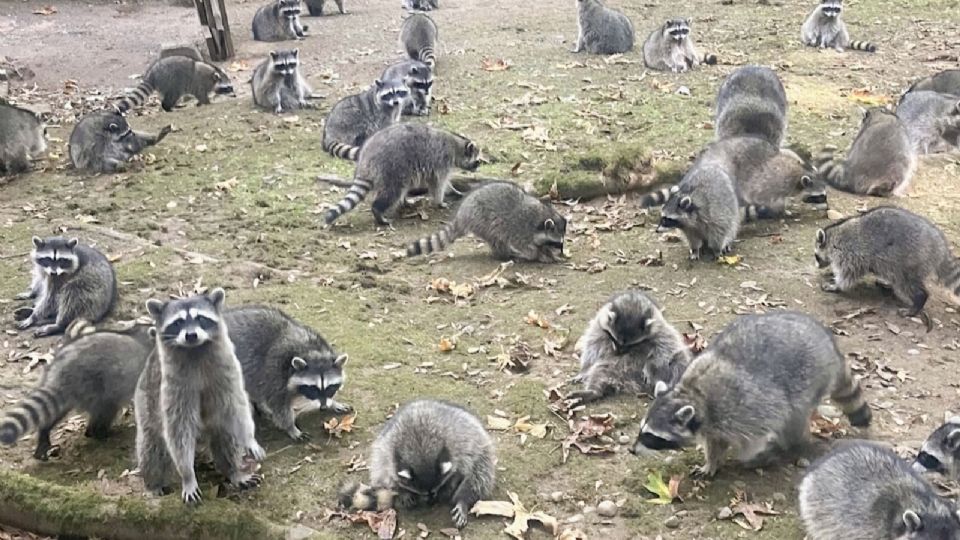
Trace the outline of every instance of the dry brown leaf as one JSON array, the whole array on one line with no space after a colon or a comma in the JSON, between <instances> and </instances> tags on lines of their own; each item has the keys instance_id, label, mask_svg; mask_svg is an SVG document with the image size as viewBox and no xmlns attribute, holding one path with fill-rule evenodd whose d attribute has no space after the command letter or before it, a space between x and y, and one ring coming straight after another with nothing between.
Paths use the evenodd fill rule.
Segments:
<instances>
[{"instance_id":1,"label":"dry brown leaf","mask_svg":"<svg viewBox=\"0 0 960 540\"><path fill-rule=\"evenodd\" d=\"M351 432L357 415L353 414L339 418L332 418L323 424L328 434L334 437L339 438L345 433Z\"/></svg>"},{"instance_id":2,"label":"dry brown leaf","mask_svg":"<svg viewBox=\"0 0 960 540\"><path fill-rule=\"evenodd\" d=\"M548 356L559 357L561 351L568 345L568 336L564 334L560 335L552 333L544 338L544 351Z\"/></svg>"},{"instance_id":3,"label":"dry brown leaf","mask_svg":"<svg viewBox=\"0 0 960 540\"><path fill-rule=\"evenodd\" d=\"M531 325L536 326L542 329L547 329L551 328L550 323L544 318L536 312L531 310L528 313L525 319L526 323Z\"/></svg>"},{"instance_id":4,"label":"dry brown leaf","mask_svg":"<svg viewBox=\"0 0 960 540\"><path fill-rule=\"evenodd\" d=\"M612 440L609 442L598 440L613 429L615 419L611 413L592 415L580 420L570 419L568 423L571 434L561 442L562 462L566 462L569 456L570 448L577 448L582 454L600 454L613 452Z\"/></svg>"},{"instance_id":5,"label":"dry brown leaf","mask_svg":"<svg viewBox=\"0 0 960 540\"><path fill-rule=\"evenodd\" d=\"M237 177L232 177L232 178L225 180L221 182L217 182L214 187L219 191L226 192L232 191L239 183Z\"/></svg>"},{"instance_id":6,"label":"dry brown leaf","mask_svg":"<svg viewBox=\"0 0 960 540\"><path fill-rule=\"evenodd\" d=\"M588 540L588 536L583 532L577 529L564 529L560 534L556 540Z\"/></svg>"},{"instance_id":7,"label":"dry brown leaf","mask_svg":"<svg viewBox=\"0 0 960 540\"><path fill-rule=\"evenodd\" d=\"M487 415L487 427L492 430L499 431L506 431L513 427L513 423L510 419L492 415Z\"/></svg>"},{"instance_id":8,"label":"dry brown leaf","mask_svg":"<svg viewBox=\"0 0 960 540\"><path fill-rule=\"evenodd\" d=\"M698 331L691 334L686 332L682 334L685 343L693 353L701 353L706 347L706 340Z\"/></svg>"},{"instance_id":9,"label":"dry brown leaf","mask_svg":"<svg viewBox=\"0 0 960 540\"><path fill-rule=\"evenodd\" d=\"M367 511L362 511L354 513L349 513L337 512L330 514L330 518L337 517L347 520L354 524L362 523L366 523L374 533L376 533L380 540L391 540L396 533L397 519L396 509L389 509L381 512Z\"/></svg>"},{"instance_id":10,"label":"dry brown leaf","mask_svg":"<svg viewBox=\"0 0 960 540\"><path fill-rule=\"evenodd\" d=\"M33 14L43 15L46 16L54 14L58 12L58 9L54 6L44 6L33 11Z\"/></svg>"},{"instance_id":11,"label":"dry brown leaf","mask_svg":"<svg viewBox=\"0 0 960 540\"><path fill-rule=\"evenodd\" d=\"M481 66L483 70L488 71L504 71L508 70L511 66L510 62L506 60L502 59L497 59L483 58L481 61Z\"/></svg>"},{"instance_id":12,"label":"dry brown leaf","mask_svg":"<svg viewBox=\"0 0 960 540\"><path fill-rule=\"evenodd\" d=\"M557 519L543 512L529 512L523 505L515 493L507 492L511 502L501 501L478 501L470 511L477 516L492 515L513 518L512 522L502 531L517 540L525 540L525 534L530 528L531 522L536 523L546 530L554 537L558 537L558 523Z\"/></svg>"},{"instance_id":13,"label":"dry brown leaf","mask_svg":"<svg viewBox=\"0 0 960 540\"><path fill-rule=\"evenodd\" d=\"M733 521L743 528L748 530L759 531L763 528L763 515L772 516L780 515L780 512L773 510L773 506L770 502L758 504L748 502L748 496L743 490L737 490L734 498L730 507L734 516L743 516L743 520L734 517Z\"/></svg>"},{"instance_id":14,"label":"dry brown leaf","mask_svg":"<svg viewBox=\"0 0 960 540\"><path fill-rule=\"evenodd\" d=\"M456 343L454 340L444 337L442 337L438 345L439 352L446 353L453 351L456 347Z\"/></svg>"}]
</instances>

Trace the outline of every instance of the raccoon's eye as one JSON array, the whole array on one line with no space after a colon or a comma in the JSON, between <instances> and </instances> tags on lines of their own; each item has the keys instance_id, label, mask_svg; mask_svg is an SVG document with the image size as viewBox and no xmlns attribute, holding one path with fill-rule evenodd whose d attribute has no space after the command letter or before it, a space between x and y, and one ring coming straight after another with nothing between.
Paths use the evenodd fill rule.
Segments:
<instances>
[{"instance_id":1,"label":"raccoon's eye","mask_svg":"<svg viewBox=\"0 0 960 540\"><path fill-rule=\"evenodd\" d=\"M37 259L37 263L42 266L51 266L54 262L52 258L50 257L41 257Z\"/></svg>"},{"instance_id":2,"label":"raccoon's eye","mask_svg":"<svg viewBox=\"0 0 960 540\"><path fill-rule=\"evenodd\" d=\"M169 324L163 328L162 332L164 336L176 336L180 333L184 323L185 322L181 320L177 320Z\"/></svg>"},{"instance_id":3,"label":"raccoon's eye","mask_svg":"<svg viewBox=\"0 0 960 540\"><path fill-rule=\"evenodd\" d=\"M339 390L342 384L334 384L325 387L323 391L324 396L329 398L334 396Z\"/></svg>"},{"instance_id":4,"label":"raccoon's eye","mask_svg":"<svg viewBox=\"0 0 960 540\"><path fill-rule=\"evenodd\" d=\"M205 330L209 330L215 328L217 325L216 321L207 317L203 315L199 315L196 317L196 321L199 325L199 326Z\"/></svg>"},{"instance_id":5,"label":"raccoon's eye","mask_svg":"<svg viewBox=\"0 0 960 540\"><path fill-rule=\"evenodd\" d=\"M73 266L73 262L71 260L67 259L59 259L54 262L56 262L55 266L59 266L62 269L69 269Z\"/></svg>"}]
</instances>

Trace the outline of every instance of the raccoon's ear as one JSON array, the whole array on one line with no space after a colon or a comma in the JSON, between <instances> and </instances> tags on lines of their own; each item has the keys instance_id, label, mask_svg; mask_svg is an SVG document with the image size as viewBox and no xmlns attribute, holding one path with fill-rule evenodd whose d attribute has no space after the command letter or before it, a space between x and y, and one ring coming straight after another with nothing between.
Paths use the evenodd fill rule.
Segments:
<instances>
[{"instance_id":1,"label":"raccoon's ear","mask_svg":"<svg viewBox=\"0 0 960 540\"><path fill-rule=\"evenodd\" d=\"M343 366L347 361L349 357L348 354L341 354L336 358L334 362L334 366L342 368Z\"/></svg>"},{"instance_id":2,"label":"raccoon's ear","mask_svg":"<svg viewBox=\"0 0 960 540\"><path fill-rule=\"evenodd\" d=\"M800 183L803 188L808 188L812 186L813 182L812 178L811 177L807 175L802 175Z\"/></svg>"},{"instance_id":3,"label":"raccoon's ear","mask_svg":"<svg viewBox=\"0 0 960 540\"><path fill-rule=\"evenodd\" d=\"M822 245L824 244L826 239L825 232L823 229L818 229L817 233L816 234L816 241L817 245Z\"/></svg>"},{"instance_id":4,"label":"raccoon's ear","mask_svg":"<svg viewBox=\"0 0 960 540\"><path fill-rule=\"evenodd\" d=\"M42 248L44 245L44 240L37 236L33 236L32 239L33 245L37 248Z\"/></svg>"},{"instance_id":5,"label":"raccoon's ear","mask_svg":"<svg viewBox=\"0 0 960 540\"><path fill-rule=\"evenodd\" d=\"M685 195L679 202L679 208L683 210L688 211L692 209L693 203L691 197Z\"/></svg>"},{"instance_id":6,"label":"raccoon's ear","mask_svg":"<svg viewBox=\"0 0 960 540\"><path fill-rule=\"evenodd\" d=\"M466 146L466 150L468 154L472 155L477 154L479 154L479 149L475 143L471 141L468 141Z\"/></svg>"},{"instance_id":7,"label":"raccoon's ear","mask_svg":"<svg viewBox=\"0 0 960 540\"><path fill-rule=\"evenodd\" d=\"M225 292L223 288L217 287L211 291L207 294L207 298L213 303L215 308L219 310L223 307L225 296Z\"/></svg>"},{"instance_id":8,"label":"raccoon's ear","mask_svg":"<svg viewBox=\"0 0 960 540\"><path fill-rule=\"evenodd\" d=\"M162 313L164 307L164 303L162 301L154 299L150 299L145 303L148 312L154 320L159 320Z\"/></svg>"},{"instance_id":9,"label":"raccoon's ear","mask_svg":"<svg viewBox=\"0 0 960 540\"><path fill-rule=\"evenodd\" d=\"M902 514L902 519L908 533L913 533L922 529L923 525L921 518L912 510L907 510Z\"/></svg>"},{"instance_id":10,"label":"raccoon's ear","mask_svg":"<svg viewBox=\"0 0 960 540\"><path fill-rule=\"evenodd\" d=\"M685 405L676 411L675 416L677 419L685 425L690 423L694 418L696 413L695 408L691 405Z\"/></svg>"},{"instance_id":11,"label":"raccoon's ear","mask_svg":"<svg viewBox=\"0 0 960 540\"><path fill-rule=\"evenodd\" d=\"M293 369L298 371L304 369L307 365L306 361L300 357L293 357L291 360L291 365Z\"/></svg>"},{"instance_id":12,"label":"raccoon's ear","mask_svg":"<svg viewBox=\"0 0 960 540\"><path fill-rule=\"evenodd\" d=\"M296 48L291 51L293 56L296 57L300 56L299 55L299 48Z\"/></svg>"},{"instance_id":13,"label":"raccoon's ear","mask_svg":"<svg viewBox=\"0 0 960 540\"><path fill-rule=\"evenodd\" d=\"M691 22L691 19L689 18L684 18L682 22L688 26L690 26Z\"/></svg>"},{"instance_id":14,"label":"raccoon's ear","mask_svg":"<svg viewBox=\"0 0 960 540\"><path fill-rule=\"evenodd\" d=\"M412 475L409 469L404 469L399 471L398 471L397 475L408 480L412 480Z\"/></svg>"},{"instance_id":15,"label":"raccoon's ear","mask_svg":"<svg viewBox=\"0 0 960 540\"><path fill-rule=\"evenodd\" d=\"M419 75L420 73L420 68L416 66L412 66L407 74L412 75Z\"/></svg>"},{"instance_id":16,"label":"raccoon's ear","mask_svg":"<svg viewBox=\"0 0 960 540\"><path fill-rule=\"evenodd\" d=\"M276 59L278 56L278 55L277 51L275 51L271 50L270 52L269 50L269 54L271 58L271 59L276 60Z\"/></svg>"},{"instance_id":17,"label":"raccoon's ear","mask_svg":"<svg viewBox=\"0 0 960 540\"><path fill-rule=\"evenodd\" d=\"M945 442L947 447L952 451L956 451L960 446L960 429L953 429L947 436Z\"/></svg>"},{"instance_id":18,"label":"raccoon's ear","mask_svg":"<svg viewBox=\"0 0 960 540\"><path fill-rule=\"evenodd\" d=\"M384 84L380 79L376 79L375 81L375 85L377 88L378 89L382 89Z\"/></svg>"},{"instance_id":19,"label":"raccoon's ear","mask_svg":"<svg viewBox=\"0 0 960 540\"><path fill-rule=\"evenodd\" d=\"M451 471L453 467L453 463L449 461L445 461L441 463L440 470L442 475L446 475L447 474Z\"/></svg>"},{"instance_id":20,"label":"raccoon's ear","mask_svg":"<svg viewBox=\"0 0 960 540\"><path fill-rule=\"evenodd\" d=\"M668 386L665 382L661 380L656 383L654 390L654 398L659 397L668 391Z\"/></svg>"},{"instance_id":21,"label":"raccoon's ear","mask_svg":"<svg viewBox=\"0 0 960 540\"><path fill-rule=\"evenodd\" d=\"M68 248L72 249L76 247L78 243L78 238L72 238L68 240L66 244Z\"/></svg>"},{"instance_id":22,"label":"raccoon's ear","mask_svg":"<svg viewBox=\"0 0 960 540\"><path fill-rule=\"evenodd\" d=\"M556 224L553 219L546 219L543 224L544 226L544 230L551 231L552 231L556 230Z\"/></svg>"}]
</instances>

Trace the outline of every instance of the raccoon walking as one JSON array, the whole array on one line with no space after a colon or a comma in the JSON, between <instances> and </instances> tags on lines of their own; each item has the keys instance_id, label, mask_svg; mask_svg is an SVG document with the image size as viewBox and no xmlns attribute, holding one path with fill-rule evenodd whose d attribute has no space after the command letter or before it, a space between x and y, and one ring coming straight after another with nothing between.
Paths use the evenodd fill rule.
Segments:
<instances>
[{"instance_id":1,"label":"raccoon walking","mask_svg":"<svg viewBox=\"0 0 960 540\"><path fill-rule=\"evenodd\" d=\"M525 192L515 184L508 182L492 182L470 191L460 204L453 220L438 232L411 243L407 249L408 258L445 249L458 238L470 233L488 243L495 258L503 260L515 260L550 263L560 261L563 255L566 220L554 207Z\"/></svg>"},{"instance_id":2,"label":"raccoon walking","mask_svg":"<svg viewBox=\"0 0 960 540\"><path fill-rule=\"evenodd\" d=\"M156 348L148 359L135 393L135 407L137 423L137 453L140 471L147 490L159 494L166 492L171 474L175 469L182 481L182 499L187 504L200 503L202 495L193 470L197 441L202 437L207 440L217 469L235 486L245 488L259 485L263 477L251 472L244 459L247 454L257 461L263 461L265 452L255 439L250 403L244 387L243 374L223 318L224 290L218 288L205 295L165 302L149 300L146 307L155 322Z\"/></svg>"},{"instance_id":3,"label":"raccoon walking","mask_svg":"<svg viewBox=\"0 0 960 540\"><path fill-rule=\"evenodd\" d=\"M960 144L960 96L922 90L916 90L905 94L897 106L896 114L905 127L916 152L920 154L927 154L954 151Z\"/></svg>"},{"instance_id":4,"label":"raccoon walking","mask_svg":"<svg viewBox=\"0 0 960 540\"><path fill-rule=\"evenodd\" d=\"M39 115L29 110L0 102L0 174L14 175L26 172L30 167L31 161L42 157L47 149L45 130Z\"/></svg>"},{"instance_id":5,"label":"raccoon walking","mask_svg":"<svg viewBox=\"0 0 960 540\"><path fill-rule=\"evenodd\" d=\"M169 113L183 95L193 95L197 100L199 105L210 105L210 93L230 94L234 91L229 79L224 79L223 72L211 65L183 56L170 56L154 62L144 75L141 83L128 95L115 104L116 109L121 113L143 105L155 90L162 96L161 108Z\"/></svg>"},{"instance_id":6,"label":"raccoon walking","mask_svg":"<svg viewBox=\"0 0 960 540\"><path fill-rule=\"evenodd\" d=\"M633 24L627 16L618 10L606 7L600 0L576 0L578 8L578 33L575 45L571 52L578 53L584 50L591 54L608 55L629 52L634 47L635 33Z\"/></svg>"},{"instance_id":7,"label":"raccoon walking","mask_svg":"<svg viewBox=\"0 0 960 540\"><path fill-rule=\"evenodd\" d=\"M54 360L45 369L37 387L30 391L24 399L5 413L0 421L0 442L10 445L32 430L38 430L37 444L33 456L39 460L47 460L51 447L50 434L71 409L81 410L88 414L85 436L103 440L108 436L113 422L122 407L132 400L137 382L147 357L152 349L153 341L148 334L146 325L140 325L123 332L101 331L82 329L82 335L69 339L56 353ZM90 326L85 320L77 319L69 327L68 334L81 333L79 326Z\"/></svg>"},{"instance_id":8,"label":"raccoon walking","mask_svg":"<svg viewBox=\"0 0 960 540\"><path fill-rule=\"evenodd\" d=\"M913 469L918 472L928 471L941 474L953 480L960 478L960 416L953 416L931 434L924 443L913 465Z\"/></svg>"},{"instance_id":9,"label":"raccoon walking","mask_svg":"<svg viewBox=\"0 0 960 540\"><path fill-rule=\"evenodd\" d=\"M308 407L299 413L320 409L341 413L349 411L350 407L335 401L334 397L345 382L344 366L347 360L347 354L337 354L318 333L277 309L255 306L244 306L226 311L223 316L242 367L245 387L254 406L267 415L276 427L284 431L294 440L309 440L309 434L300 430L296 423L296 412L294 408L298 401L307 401Z\"/></svg>"},{"instance_id":10,"label":"raccoon walking","mask_svg":"<svg viewBox=\"0 0 960 540\"><path fill-rule=\"evenodd\" d=\"M305 0L305 2L310 16L323 16L323 7L327 0ZM343 3L344 0L334 0L341 15L342 14L349 14L349 11L345 10Z\"/></svg>"},{"instance_id":11,"label":"raccoon walking","mask_svg":"<svg viewBox=\"0 0 960 540\"><path fill-rule=\"evenodd\" d=\"M44 239L33 237L32 263L32 279L29 289L15 298L22 300L35 299L34 307L16 311L15 316L19 321L18 328L22 330L38 325L35 336L40 337L62 333L72 321L82 318L94 323L104 318L113 308L117 299L117 286L115 273L111 264L101 252L89 246L80 244L76 238L51 237Z\"/></svg>"},{"instance_id":12,"label":"raccoon walking","mask_svg":"<svg viewBox=\"0 0 960 540\"><path fill-rule=\"evenodd\" d=\"M252 29L254 40L259 41L272 42L298 39L304 39L307 28L300 23L301 6L300 0L271 0L271 2L259 8L252 21Z\"/></svg>"},{"instance_id":13,"label":"raccoon walking","mask_svg":"<svg viewBox=\"0 0 960 540\"><path fill-rule=\"evenodd\" d=\"M905 127L895 114L880 108L869 109L864 117L858 134L844 160L835 159L832 149L826 149L814 161L823 179L836 189L857 194L882 197L906 195L917 166L917 156Z\"/></svg>"},{"instance_id":14,"label":"raccoon walking","mask_svg":"<svg viewBox=\"0 0 960 540\"><path fill-rule=\"evenodd\" d=\"M829 267L832 275L821 287L828 292L842 292L850 289L868 274L873 274L887 287L891 288L896 297L911 307L903 313L909 317L922 316L930 329L931 322L923 311L932 287L944 288L951 303L960 304L960 261L951 253L948 241L940 229L927 219L899 207L880 206L861 215L836 222L817 232L815 256L819 268Z\"/></svg>"},{"instance_id":15,"label":"raccoon walking","mask_svg":"<svg viewBox=\"0 0 960 540\"><path fill-rule=\"evenodd\" d=\"M375 84L363 92L345 97L336 103L326 118L323 134L323 150L334 156L355 161L364 142L373 134L382 129L399 121L404 105L410 93L408 88L402 80L378 80Z\"/></svg>"},{"instance_id":16,"label":"raccoon walking","mask_svg":"<svg viewBox=\"0 0 960 540\"><path fill-rule=\"evenodd\" d=\"M681 335L663 316L655 301L639 290L629 290L613 296L598 312L574 347L580 352L580 372L577 378L584 386L583 390L572 393L567 397L585 403L622 392L652 394L656 383L662 381L669 385L676 383L687 366L692 356Z\"/></svg>"},{"instance_id":17,"label":"raccoon walking","mask_svg":"<svg viewBox=\"0 0 960 540\"><path fill-rule=\"evenodd\" d=\"M400 34L400 43L410 58L424 63L434 70L436 65L436 51L438 31L436 24L430 17L422 13L413 13L403 23Z\"/></svg>"},{"instance_id":18,"label":"raccoon walking","mask_svg":"<svg viewBox=\"0 0 960 540\"><path fill-rule=\"evenodd\" d=\"M696 48L693 40L690 36L690 24L689 19L669 19L662 26L650 34L644 44L643 51L645 65L650 69L680 73L685 72L701 64L713 65L717 63L717 57L712 54L701 55Z\"/></svg>"},{"instance_id":19,"label":"raccoon walking","mask_svg":"<svg viewBox=\"0 0 960 540\"><path fill-rule=\"evenodd\" d=\"M255 69L253 76L250 81L252 89L254 104L261 108L280 114L309 106L307 100L312 95L312 91L301 74L299 68L299 49L292 50L270 51L269 58L260 63Z\"/></svg>"},{"instance_id":20,"label":"raccoon walking","mask_svg":"<svg viewBox=\"0 0 960 540\"><path fill-rule=\"evenodd\" d=\"M851 41L846 25L841 16L843 9L842 0L821 0L820 4L812 11L803 24L801 30L801 40L804 45L821 48L833 48L840 53L847 49L859 50L869 52L876 52L877 48L873 43L861 41Z\"/></svg>"},{"instance_id":21,"label":"raccoon walking","mask_svg":"<svg viewBox=\"0 0 960 540\"><path fill-rule=\"evenodd\" d=\"M787 98L782 82L773 70L759 66L746 66L736 70L727 77L719 90L716 106L715 129L717 139L737 136L752 135L763 138L778 148L782 145L787 127Z\"/></svg>"},{"instance_id":22,"label":"raccoon walking","mask_svg":"<svg viewBox=\"0 0 960 540\"><path fill-rule=\"evenodd\" d=\"M124 117L118 111L94 111L84 116L73 129L69 142L69 153L74 168L91 173L113 173L122 172L127 169L127 162L146 148L158 144L173 130L170 125L163 127L156 136L149 135L132 130Z\"/></svg>"},{"instance_id":23,"label":"raccoon walking","mask_svg":"<svg viewBox=\"0 0 960 540\"><path fill-rule=\"evenodd\" d=\"M644 447L657 450L685 447L698 441L705 444L705 464L698 472L709 476L716 473L727 450L731 450L739 462L756 466L781 453L797 450L809 441L809 417L827 394L846 414L853 426L869 426L872 413L835 342L832 332L808 315L785 311L758 315L741 316L728 325L712 342L710 348L696 357L673 388L658 382L654 400L641 424L641 431L634 448L637 453Z\"/></svg>"},{"instance_id":24,"label":"raccoon walking","mask_svg":"<svg viewBox=\"0 0 960 540\"><path fill-rule=\"evenodd\" d=\"M815 463L804 476L799 489L800 514L810 540L950 539L960 537L960 518L954 503L937 495L933 487L886 446L866 441L845 441Z\"/></svg>"},{"instance_id":25,"label":"raccoon walking","mask_svg":"<svg viewBox=\"0 0 960 540\"><path fill-rule=\"evenodd\" d=\"M425 116L430 114L432 98L432 89L434 81L433 71L428 65L416 60L405 60L393 64L384 70L380 77L380 81L402 81L408 88L410 92L404 102L402 115Z\"/></svg>"},{"instance_id":26,"label":"raccoon walking","mask_svg":"<svg viewBox=\"0 0 960 540\"><path fill-rule=\"evenodd\" d=\"M385 216L393 212L404 200L408 191L413 187L426 185L437 205L443 206L445 194L449 187L449 177L455 167L470 171L476 170L479 165L480 149L473 142L462 136L421 124L408 123L391 125L377 132L367 140L360 152L353 183L346 196L333 208L327 211L324 222L328 225L357 206L370 191L377 191L377 196L371 205L376 224L383 226L390 225Z\"/></svg>"},{"instance_id":27,"label":"raccoon walking","mask_svg":"<svg viewBox=\"0 0 960 540\"><path fill-rule=\"evenodd\" d=\"M365 510L409 507L437 504L452 504L451 515L456 527L464 528L469 511L477 501L487 498L494 488L496 459L494 443L476 416L458 405L432 400L416 400L403 405L383 428L373 444L370 459L370 488L357 483L349 483L339 492L339 503L345 507Z\"/></svg>"}]
</instances>

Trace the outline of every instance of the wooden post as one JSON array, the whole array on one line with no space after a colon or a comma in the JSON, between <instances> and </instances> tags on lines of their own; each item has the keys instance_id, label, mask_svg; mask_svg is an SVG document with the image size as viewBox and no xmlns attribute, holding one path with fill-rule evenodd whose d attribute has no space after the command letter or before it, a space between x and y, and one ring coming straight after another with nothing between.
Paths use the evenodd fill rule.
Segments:
<instances>
[{"instance_id":1,"label":"wooden post","mask_svg":"<svg viewBox=\"0 0 960 540\"><path fill-rule=\"evenodd\" d=\"M214 11L214 0L194 0L201 26L207 27L209 36L206 41L210 56L213 61L223 61L232 57L235 53L229 26L227 12L224 0L216 0L216 11Z\"/></svg>"}]
</instances>

